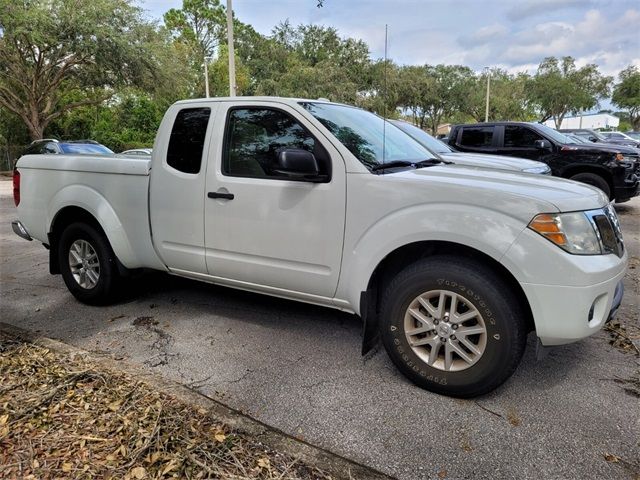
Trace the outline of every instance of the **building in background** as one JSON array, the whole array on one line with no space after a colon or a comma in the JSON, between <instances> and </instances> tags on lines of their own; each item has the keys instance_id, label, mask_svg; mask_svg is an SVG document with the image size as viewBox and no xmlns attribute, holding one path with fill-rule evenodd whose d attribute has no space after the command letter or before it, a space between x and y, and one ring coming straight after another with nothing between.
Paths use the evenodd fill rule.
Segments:
<instances>
[{"instance_id":1,"label":"building in background","mask_svg":"<svg viewBox=\"0 0 640 480\"><path fill-rule=\"evenodd\" d=\"M617 129L621 120L613 115L606 113L597 113L593 114L583 114L564 118L559 129L592 129L597 130L601 129L606 130ZM556 128L555 121L551 119L543 123L552 128Z\"/></svg>"}]
</instances>

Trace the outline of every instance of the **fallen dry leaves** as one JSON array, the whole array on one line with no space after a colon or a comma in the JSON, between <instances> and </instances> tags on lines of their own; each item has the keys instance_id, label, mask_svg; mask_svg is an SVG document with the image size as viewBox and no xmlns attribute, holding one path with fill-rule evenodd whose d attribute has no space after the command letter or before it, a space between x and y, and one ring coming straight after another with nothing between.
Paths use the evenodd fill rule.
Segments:
<instances>
[{"instance_id":1,"label":"fallen dry leaves","mask_svg":"<svg viewBox=\"0 0 640 480\"><path fill-rule=\"evenodd\" d=\"M105 478L133 480L175 478L271 479L330 479L329 475L270 449L248 435L235 431L210 416L206 410L185 404L122 373L105 371L78 358L74 359L37 346L0 339L0 478L46 479L59 478Z\"/></svg>"}]
</instances>

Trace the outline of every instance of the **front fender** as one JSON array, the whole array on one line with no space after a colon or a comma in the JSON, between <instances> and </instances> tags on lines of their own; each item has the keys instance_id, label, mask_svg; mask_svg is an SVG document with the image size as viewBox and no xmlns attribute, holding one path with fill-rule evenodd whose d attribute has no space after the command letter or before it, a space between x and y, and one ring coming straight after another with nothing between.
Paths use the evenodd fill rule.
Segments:
<instances>
[{"instance_id":1,"label":"front fender","mask_svg":"<svg viewBox=\"0 0 640 480\"><path fill-rule=\"evenodd\" d=\"M116 256L126 268L137 268L143 266L137 257L125 230L116 212L108 200L96 190L85 185L74 184L64 187L53 196L48 206L46 221L46 231L50 233L56 216L63 208L72 206L84 209L96 219L104 231Z\"/></svg>"},{"instance_id":2,"label":"front fender","mask_svg":"<svg viewBox=\"0 0 640 480\"><path fill-rule=\"evenodd\" d=\"M440 241L458 244L478 250L499 262L511 245L526 226L520 219L485 208L466 205L438 204L429 204L409 207L392 212L380 219L349 243L345 242L345 249L342 273L336 294L337 298L346 299L360 315L360 300L361 292L366 291L371 277L376 268L385 257L403 246L418 242L429 241Z\"/></svg>"}]
</instances>

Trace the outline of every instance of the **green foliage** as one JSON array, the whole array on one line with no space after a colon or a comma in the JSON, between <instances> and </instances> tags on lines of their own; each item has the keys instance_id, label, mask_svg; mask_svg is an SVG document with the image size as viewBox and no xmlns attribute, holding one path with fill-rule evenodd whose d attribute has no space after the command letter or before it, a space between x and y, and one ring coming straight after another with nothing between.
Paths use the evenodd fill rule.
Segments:
<instances>
[{"instance_id":1,"label":"green foliage","mask_svg":"<svg viewBox=\"0 0 640 480\"><path fill-rule=\"evenodd\" d=\"M612 78L601 75L595 64L590 64L578 69L575 65L575 60L568 56L559 60L554 57L545 58L539 66L536 74L528 83L531 101L539 111L542 121L553 118L558 129L567 113L576 113L596 107L599 100L607 96Z\"/></svg>"},{"instance_id":2,"label":"green foliage","mask_svg":"<svg viewBox=\"0 0 640 480\"><path fill-rule=\"evenodd\" d=\"M427 127L434 133L444 117L450 116L456 112L463 109L468 84L473 72L467 67L456 65L427 65L423 66L409 66L400 68L398 93L400 106L411 111L414 123L421 128Z\"/></svg>"},{"instance_id":3,"label":"green foliage","mask_svg":"<svg viewBox=\"0 0 640 480\"><path fill-rule=\"evenodd\" d=\"M35 0L27 2L17 2L13 0L0 0L0 32L0 105L20 117L28 128L32 138L40 138L49 123L66 112L82 106L101 102L112 93L114 88L127 84L144 86L152 83L157 65L147 49L148 37L154 35L154 29L142 21L139 10L124 0L93 0L89 2L78 2L74 0Z\"/></svg>"},{"instance_id":4,"label":"green foliage","mask_svg":"<svg viewBox=\"0 0 640 480\"><path fill-rule=\"evenodd\" d=\"M229 55L226 45L219 47L219 55L214 61L208 64L209 82L210 96L227 96L229 93L229 73L228 69ZM250 72L239 57L236 55L236 61L235 65L236 75L236 89L237 95L243 95L249 90L250 84ZM204 89L202 93L204 97Z\"/></svg>"},{"instance_id":5,"label":"green foliage","mask_svg":"<svg viewBox=\"0 0 640 480\"><path fill-rule=\"evenodd\" d=\"M217 48L224 40L226 33L226 14L225 7L221 5L219 0L183 0L183 4L181 9L172 8L164 14L164 20L166 27L181 41L187 44L196 45L200 59L214 54Z\"/></svg>"},{"instance_id":6,"label":"green foliage","mask_svg":"<svg viewBox=\"0 0 640 480\"><path fill-rule=\"evenodd\" d=\"M490 88L489 121L525 121L535 119L535 114L530 104L526 87L530 77L525 73L512 75L505 71L497 68L490 71ZM487 72L477 75L475 74L468 78L464 87L465 91L463 101L460 109L476 121L484 121L486 108Z\"/></svg>"},{"instance_id":7,"label":"green foliage","mask_svg":"<svg viewBox=\"0 0 640 480\"><path fill-rule=\"evenodd\" d=\"M0 143L16 143L46 135L67 138L93 138L116 150L151 145L164 111L178 99L205 96L203 63L208 56L210 93L214 96L228 95L228 49L226 43L226 8L222 0L183 0L181 8L172 8L164 16L165 26L148 23L128 0L32 0L26 1L0 0ZM408 115L417 126L435 131L442 122L484 121L487 76L460 65L399 66L390 61L372 59L367 44L360 40L341 37L335 28L319 25L292 25L287 21L278 24L267 37L257 32L253 27L234 19L237 91L239 95L270 95L327 99L356 105L390 118ZM514 75L499 69L492 69L489 120L526 120L555 118L558 124L567 113L592 108L608 92L611 79L600 74L594 64L577 69L572 57L544 59L533 78L523 73ZM640 128L640 72L632 65L623 71L614 90L614 103L628 112L635 128Z\"/></svg>"},{"instance_id":8,"label":"green foliage","mask_svg":"<svg viewBox=\"0 0 640 480\"><path fill-rule=\"evenodd\" d=\"M52 123L48 131L48 135L61 139L93 139L103 144L117 152L131 148L152 147L156 131L161 121L165 109L159 102L148 95L139 91L129 90L112 98L108 105L102 105L84 106L66 114Z\"/></svg>"},{"instance_id":9,"label":"green foliage","mask_svg":"<svg viewBox=\"0 0 640 480\"><path fill-rule=\"evenodd\" d=\"M633 130L640 130L640 71L637 66L631 65L620 72L619 77L619 82L614 86L612 98L612 102L619 107L627 110L629 114L629 119Z\"/></svg>"}]
</instances>

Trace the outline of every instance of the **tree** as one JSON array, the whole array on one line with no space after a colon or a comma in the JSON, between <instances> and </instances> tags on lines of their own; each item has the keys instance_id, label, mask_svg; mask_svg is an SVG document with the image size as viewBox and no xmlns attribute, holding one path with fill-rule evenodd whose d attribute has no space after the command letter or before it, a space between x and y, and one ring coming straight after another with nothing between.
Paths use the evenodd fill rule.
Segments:
<instances>
[{"instance_id":1,"label":"tree","mask_svg":"<svg viewBox=\"0 0 640 480\"><path fill-rule=\"evenodd\" d=\"M153 28L142 21L139 10L124 0L93 0L89 2L79 2L72 0L36 0L28 2L17 2L13 0L0 0L0 9L3 13L0 22L0 106L15 114L25 123L32 139L42 138L46 126L66 112L87 105L100 103L113 94L113 89L122 85L149 85L157 82L155 63L147 48L149 36L155 33Z\"/></svg>"},{"instance_id":2,"label":"tree","mask_svg":"<svg viewBox=\"0 0 640 480\"><path fill-rule=\"evenodd\" d=\"M415 66L403 67L400 72L398 95L399 95L399 106L409 109L412 113L414 123L421 128L428 126L434 135L443 118L450 116L460 109L464 99L465 86L473 73L468 67L456 65L426 65L421 67Z\"/></svg>"},{"instance_id":3,"label":"tree","mask_svg":"<svg viewBox=\"0 0 640 480\"><path fill-rule=\"evenodd\" d=\"M226 44L220 47L218 56L213 62L208 65L210 95L214 96L224 96L228 95L229 89L229 54ZM244 95L249 88L250 82L249 73L246 67L240 59L236 55L236 90L238 95Z\"/></svg>"},{"instance_id":4,"label":"tree","mask_svg":"<svg viewBox=\"0 0 640 480\"><path fill-rule=\"evenodd\" d=\"M348 38L344 39L340 37L335 29L323 26L303 25L292 27L287 21L275 27L270 38L252 41L253 48L247 48L249 43L238 49L238 53L250 72L255 92L259 94L303 97L310 98L326 97L335 101L357 103L358 92L366 87L366 79L370 63L368 47L364 42Z\"/></svg>"},{"instance_id":5,"label":"tree","mask_svg":"<svg viewBox=\"0 0 640 480\"><path fill-rule=\"evenodd\" d=\"M211 56L215 53L217 48L224 40L226 32L226 12L225 7L221 5L219 0L183 0L182 9L172 8L164 14L164 21L166 26L177 38L186 43L197 44L199 56L201 60L206 56Z\"/></svg>"},{"instance_id":6,"label":"tree","mask_svg":"<svg viewBox=\"0 0 640 480\"><path fill-rule=\"evenodd\" d=\"M597 65L589 64L579 69L575 65L575 60L568 55L560 60L554 57L545 58L540 64L536 73L529 83L530 101L536 106L541 117L540 122L553 118L558 129L567 113L575 114L581 111L590 109L598 105L598 101L609 94L609 86L612 81L611 77L603 76L599 71Z\"/></svg>"},{"instance_id":7,"label":"tree","mask_svg":"<svg viewBox=\"0 0 640 480\"><path fill-rule=\"evenodd\" d=\"M612 103L623 109L627 110L629 114L629 120L632 126L632 129L636 131L640 130L640 71L637 66L631 65L620 72L619 77L619 82L613 87Z\"/></svg>"},{"instance_id":8,"label":"tree","mask_svg":"<svg viewBox=\"0 0 640 480\"><path fill-rule=\"evenodd\" d=\"M489 119L493 121L522 121L531 119L533 112L527 94L526 86L529 78L526 73L512 75L505 71L497 68L490 71L490 86ZM473 75L464 84L464 100L461 105L461 111L469 115L478 122L485 120L487 75L484 71L481 75Z\"/></svg>"}]
</instances>

